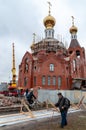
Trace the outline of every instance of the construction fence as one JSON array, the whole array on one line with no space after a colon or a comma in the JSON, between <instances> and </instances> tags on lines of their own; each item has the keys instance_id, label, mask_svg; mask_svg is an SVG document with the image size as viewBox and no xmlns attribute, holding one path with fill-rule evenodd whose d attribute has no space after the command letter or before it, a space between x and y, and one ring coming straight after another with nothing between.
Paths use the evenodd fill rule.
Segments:
<instances>
[{"instance_id":1,"label":"construction fence","mask_svg":"<svg viewBox=\"0 0 86 130\"><path fill-rule=\"evenodd\" d=\"M62 96L68 97L66 98L70 99L70 101L74 103L78 103L83 96L84 96L83 104L84 103L86 103L86 91L76 90L45 90L41 89L39 90L38 91L38 99L41 103L42 102L49 100L53 102L54 103L55 103L59 100L58 99L57 93L60 92L64 95Z\"/></svg>"}]
</instances>

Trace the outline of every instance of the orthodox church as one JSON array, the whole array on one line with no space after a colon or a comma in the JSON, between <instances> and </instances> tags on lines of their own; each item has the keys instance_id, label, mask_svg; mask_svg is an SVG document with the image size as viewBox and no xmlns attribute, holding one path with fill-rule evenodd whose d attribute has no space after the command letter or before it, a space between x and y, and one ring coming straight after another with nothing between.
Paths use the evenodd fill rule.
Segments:
<instances>
[{"instance_id":1,"label":"orthodox church","mask_svg":"<svg viewBox=\"0 0 86 130\"><path fill-rule=\"evenodd\" d=\"M40 41L41 42L36 43L35 40L35 33L34 35L33 44L32 42L31 49L31 53L27 51L23 57L21 62L19 66L18 86L24 89L31 88L40 87L43 89L65 90L68 90L77 88L79 89L86 88L86 69L85 50L83 46L82 48L77 39L77 33L78 29L77 28L74 24L74 19L72 16L72 25L69 31L71 35L71 41L68 49L67 50L63 43L64 42L59 41L58 39L54 37L54 27L56 23L56 19L51 15L50 6L48 16L45 17L43 21L45 29L45 38Z\"/></svg>"}]
</instances>

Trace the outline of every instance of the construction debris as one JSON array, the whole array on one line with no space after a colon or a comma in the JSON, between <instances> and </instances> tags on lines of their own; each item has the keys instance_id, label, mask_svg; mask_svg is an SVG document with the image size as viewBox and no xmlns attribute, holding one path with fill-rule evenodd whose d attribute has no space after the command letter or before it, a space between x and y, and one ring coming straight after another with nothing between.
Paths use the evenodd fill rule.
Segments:
<instances>
[{"instance_id":1,"label":"construction debris","mask_svg":"<svg viewBox=\"0 0 86 130\"><path fill-rule=\"evenodd\" d=\"M14 105L19 104L20 104L20 99L16 97L7 97L3 95L0 94L0 107L5 107Z\"/></svg>"},{"instance_id":2,"label":"construction debris","mask_svg":"<svg viewBox=\"0 0 86 130\"><path fill-rule=\"evenodd\" d=\"M48 100L42 103L40 102L36 99L33 104L29 104L26 98L22 97L23 98L13 97L7 97L1 94L0 95L0 112L2 111L7 112L14 111L18 111L24 113L24 112L28 112L28 113L31 117L35 117L34 116L31 110L35 110L33 111L38 110L40 110L54 108L54 111L55 109L58 113L59 111L60 110L56 107L55 106L52 101ZM84 95L79 101L79 103L77 104L75 104L71 102L71 108L76 109L76 110L82 108L80 107L84 106L82 107L86 109L86 104L83 103L83 101L85 97Z\"/></svg>"},{"instance_id":3,"label":"construction debris","mask_svg":"<svg viewBox=\"0 0 86 130\"><path fill-rule=\"evenodd\" d=\"M29 104L26 98L22 97L23 98L13 97L9 97L8 95L8 97L1 94L0 95L0 112L4 111L5 112L17 111L26 112L30 111L30 108L32 110L36 110L45 109L46 107L46 102L44 102L42 103L37 100L35 100L33 104Z\"/></svg>"}]
</instances>

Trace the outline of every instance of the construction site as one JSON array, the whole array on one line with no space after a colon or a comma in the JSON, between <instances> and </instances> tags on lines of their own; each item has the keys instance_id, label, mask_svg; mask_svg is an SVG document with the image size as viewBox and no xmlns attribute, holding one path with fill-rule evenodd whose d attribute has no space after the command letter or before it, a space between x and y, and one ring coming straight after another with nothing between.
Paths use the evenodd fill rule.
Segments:
<instances>
[{"instance_id":1,"label":"construction site","mask_svg":"<svg viewBox=\"0 0 86 130\"><path fill-rule=\"evenodd\" d=\"M12 47L12 77L9 83L6 84L6 90L3 89L3 82L1 85L2 89L0 89L0 130L55 130L59 130L63 128L66 130L86 130L86 67L85 48L80 45L77 39L77 35L78 29L75 25L74 16L72 16L72 25L69 31L71 35L71 41L69 47L70 48L66 48L63 41L59 40L58 38L54 38L54 27L56 23L56 19L51 15L51 6L52 6L50 2L48 2L49 9L48 11L48 15L43 19L43 23L45 28L45 37L40 40L41 41L36 42L36 35L37 34L33 33L33 41L31 45L31 52L27 51L22 58L21 62L20 62L19 66L18 77L16 73L15 56L15 47L13 42Z\"/></svg>"},{"instance_id":2,"label":"construction site","mask_svg":"<svg viewBox=\"0 0 86 130\"><path fill-rule=\"evenodd\" d=\"M21 129L28 130L34 129L37 130L42 130L42 129L46 130L50 129L51 130L55 130L59 129L60 130L59 126L60 124L60 112L58 108L56 107L55 106L51 99L46 97L47 99L47 100L40 102L41 98L39 97L37 98L31 106L25 98L26 97L8 97L1 95L0 96L0 130L12 130L10 129L16 130L14 129L23 130ZM86 128L86 95L84 94L81 98L77 96L77 103L75 103L71 101L71 105L69 110L68 111L68 121L69 125L64 128L67 130L72 130L74 127L74 130L85 130ZM42 90L39 90L39 96L40 94ZM78 128L81 126L81 129Z\"/></svg>"}]
</instances>

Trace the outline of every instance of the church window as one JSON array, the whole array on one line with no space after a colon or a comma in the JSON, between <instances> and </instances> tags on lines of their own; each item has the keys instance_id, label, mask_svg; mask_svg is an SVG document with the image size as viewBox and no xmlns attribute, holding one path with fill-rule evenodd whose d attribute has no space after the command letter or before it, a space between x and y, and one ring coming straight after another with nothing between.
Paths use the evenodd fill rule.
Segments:
<instances>
[{"instance_id":1,"label":"church window","mask_svg":"<svg viewBox=\"0 0 86 130\"><path fill-rule=\"evenodd\" d=\"M48 76L48 85L51 85L51 78L52 77Z\"/></svg>"},{"instance_id":2,"label":"church window","mask_svg":"<svg viewBox=\"0 0 86 130\"><path fill-rule=\"evenodd\" d=\"M36 71L36 66L34 68Z\"/></svg>"},{"instance_id":3,"label":"church window","mask_svg":"<svg viewBox=\"0 0 86 130\"><path fill-rule=\"evenodd\" d=\"M52 37L54 37L54 32L52 32Z\"/></svg>"},{"instance_id":4,"label":"church window","mask_svg":"<svg viewBox=\"0 0 86 130\"><path fill-rule=\"evenodd\" d=\"M47 38L47 30L45 33L45 34Z\"/></svg>"},{"instance_id":5,"label":"church window","mask_svg":"<svg viewBox=\"0 0 86 130\"><path fill-rule=\"evenodd\" d=\"M56 76L53 76L53 84L55 87L56 83Z\"/></svg>"},{"instance_id":6,"label":"church window","mask_svg":"<svg viewBox=\"0 0 86 130\"><path fill-rule=\"evenodd\" d=\"M72 34L72 38L73 40L73 36Z\"/></svg>"},{"instance_id":7,"label":"church window","mask_svg":"<svg viewBox=\"0 0 86 130\"><path fill-rule=\"evenodd\" d=\"M61 88L62 80L61 76L58 76L58 89L60 89Z\"/></svg>"},{"instance_id":8,"label":"church window","mask_svg":"<svg viewBox=\"0 0 86 130\"><path fill-rule=\"evenodd\" d=\"M25 67L24 72L28 72L29 68L28 62L29 60L27 57L25 60Z\"/></svg>"},{"instance_id":9,"label":"church window","mask_svg":"<svg viewBox=\"0 0 86 130\"><path fill-rule=\"evenodd\" d=\"M49 37L51 35L51 31L49 29Z\"/></svg>"},{"instance_id":10,"label":"church window","mask_svg":"<svg viewBox=\"0 0 86 130\"><path fill-rule=\"evenodd\" d=\"M46 83L46 77L44 76L42 76L42 85L45 85Z\"/></svg>"},{"instance_id":11,"label":"church window","mask_svg":"<svg viewBox=\"0 0 86 130\"><path fill-rule=\"evenodd\" d=\"M54 64L50 64L50 71L54 71Z\"/></svg>"},{"instance_id":12,"label":"church window","mask_svg":"<svg viewBox=\"0 0 86 130\"><path fill-rule=\"evenodd\" d=\"M80 51L78 50L77 49L76 54L77 58L80 58Z\"/></svg>"},{"instance_id":13,"label":"church window","mask_svg":"<svg viewBox=\"0 0 86 130\"><path fill-rule=\"evenodd\" d=\"M25 60L25 61L28 65L29 60L27 57Z\"/></svg>"},{"instance_id":14,"label":"church window","mask_svg":"<svg viewBox=\"0 0 86 130\"><path fill-rule=\"evenodd\" d=\"M70 51L69 54L72 54L72 51Z\"/></svg>"},{"instance_id":15,"label":"church window","mask_svg":"<svg viewBox=\"0 0 86 130\"><path fill-rule=\"evenodd\" d=\"M76 60L74 58L73 63L73 71L77 70L76 69Z\"/></svg>"},{"instance_id":16,"label":"church window","mask_svg":"<svg viewBox=\"0 0 86 130\"><path fill-rule=\"evenodd\" d=\"M28 72L28 64L26 64L25 67L26 72Z\"/></svg>"},{"instance_id":17,"label":"church window","mask_svg":"<svg viewBox=\"0 0 86 130\"><path fill-rule=\"evenodd\" d=\"M76 38L75 34L74 36L74 40Z\"/></svg>"}]
</instances>

